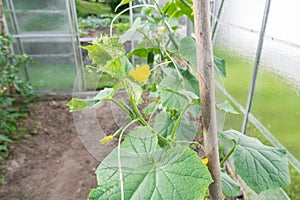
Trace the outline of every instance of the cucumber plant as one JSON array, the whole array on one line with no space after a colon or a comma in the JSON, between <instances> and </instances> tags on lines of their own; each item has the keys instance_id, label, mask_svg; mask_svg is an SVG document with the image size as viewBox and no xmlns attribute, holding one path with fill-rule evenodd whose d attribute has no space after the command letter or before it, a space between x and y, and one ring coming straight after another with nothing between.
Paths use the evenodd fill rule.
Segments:
<instances>
[{"instance_id":1,"label":"cucumber plant","mask_svg":"<svg viewBox=\"0 0 300 200\"><path fill-rule=\"evenodd\" d=\"M204 199L208 194L207 189L213 180L206 166L209 161L205 157L199 157L193 147L201 145L194 138L202 133L197 123L201 110L200 93L198 85L196 62L196 46L194 37L178 37L175 31L178 27L178 18L184 15L193 20L192 0L173 0L167 2L163 7L159 7L156 1L149 5L142 5L142 17L137 18L130 29L120 36L103 36L96 38L90 46L82 47L88 50L89 57L94 61L88 68L92 71L106 73L119 81L113 88L106 88L99 92L94 98L88 99L73 98L68 104L71 112L93 107L105 101L111 101L119 107L131 118L114 133L103 138L100 142L104 144L115 138L119 138L119 144L100 164L96 171L98 184L97 188L91 190L89 199ZM289 184L290 180L286 150L266 146L256 139L246 136L235 130L228 130L220 132L218 138L232 142L232 148L220 163L222 168L229 157L233 157L236 174L254 191L259 193L265 190L281 187ZM223 168L221 172L223 195L233 197L239 194L240 186ZM139 45L129 53L124 51L123 43L132 38L140 38ZM214 57L215 72L222 76L226 75L224 60ZM125 90L129 100L128 105L122 100L118 100L113 96L120 90ZM144 100L144 93L148 93L148 98L153 99L151 103L142 112L138 107ZM232 113L236 113L227 101L218 107L222 110ZM134 122L140 122L130 133L124 134L127 128ZM130 60L133 55L140 58L139 65L135 64ZM120 5L130 2L130 0L123 0Z\"/></svg>"}]
</instances>

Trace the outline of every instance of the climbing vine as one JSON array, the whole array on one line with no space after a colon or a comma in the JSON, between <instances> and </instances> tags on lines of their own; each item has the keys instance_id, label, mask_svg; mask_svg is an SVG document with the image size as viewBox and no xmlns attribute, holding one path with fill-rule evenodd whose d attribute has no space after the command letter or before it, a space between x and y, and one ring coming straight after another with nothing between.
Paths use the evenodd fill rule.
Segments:
<instances>
[{"instance_id":1,"label":"climbing vine","mask_svg":"<svg viewBox=\"0 0 300 200\"><path fill-rule=\"evenodd\" d=\"M85 108L91 108L105 101L110 101L118 106L131 118L114 133L110 133L100 141L103 145L117 137L119 144L100 164L96 171L98 184L97 188L91 190L89 199L202 199L210 194L206 191L213 180L206 165L209 161L205 156L199 157L194 148L203 146L195 138L201 135L202 131L197 122L201 111L200 95L196 64L196 43L194 37L179 37L176 31L179 27L178 19L185 15L193 22L192 0L173 0L160 7L155 0L151 5L138 5L141 10L141 17L137 17L129 30L120 36L103 36L96 38L90 46L82 47L88 50L89 57L94 61L88 67L89 71L102 72L118 80L117 84L111 88L106 88L98 93L94 98L88 99L73 98L68 104L71 112L79 111ZM243 181L254 191L259 193L265 190L286 186L290 181L286 151L282 149L266 146L256 139L246 136L235 130L226 130L218 134L220 140L226 140L232 143L232 149L221 162L222 191L224 196L234 197L239 194L240 186L226 171L224 163L229 157L233 158L236 172ZM215 72L221 76L226 76L225 63L223 59L214 57ZM137 46L129 53L124 50L123 43L134 38L139 41ZM119 90L125 90L129 100L128 104L121 100L117 100L114 96ZM225 112L234 113L237 112L227 102L216 106ZM151 101L144 110L139 109L139 105L144 102L146 95ZM126 130L133 122L140 122L130 133L124 134ZM127 4L131 0L123 0L120 5Z\"/></svg>"}]
</instances>

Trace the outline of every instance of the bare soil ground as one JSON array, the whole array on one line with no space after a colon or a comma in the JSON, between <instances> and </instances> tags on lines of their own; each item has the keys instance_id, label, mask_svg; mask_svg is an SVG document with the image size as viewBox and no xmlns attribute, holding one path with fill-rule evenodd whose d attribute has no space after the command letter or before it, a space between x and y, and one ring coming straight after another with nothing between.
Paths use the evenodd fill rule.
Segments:
<instances>
[{"instance_id":1,"label":"bare soil ground","mask_svg":"<svg viewBox=\"0 0 300 200\"><path fill-rule=\"evenodd\" d=\"M95 170L99 163L112 149L116 144L115 140L108 145L101 145L99 142L105 132L108 133L112 132L112 127L117 127L111 111L111 107L106 105L101 106L101 113L96 111L100 109L90 110L77 114L74 121L77 121L77 130L74 122L73 117L66 106L67 101L45 101L31 106L28 119L23 122L24 126L31 124L36 124L31 128L36 130L37 134L28 139L10 146L12 158L6 162L4 167L7 169L6 178L6 184L0 186L0 199L7 200L17 200L21 199L40 200L76 200L87 199L90 189L97 186L96 181ZM92 146L86 139L87 132L92 133ZM80 125L88 125L80 129ZM100 126L102 131L96 129ZM85 120L89 118L94 118L90 120Z\"/></svg>"}]
</instances>

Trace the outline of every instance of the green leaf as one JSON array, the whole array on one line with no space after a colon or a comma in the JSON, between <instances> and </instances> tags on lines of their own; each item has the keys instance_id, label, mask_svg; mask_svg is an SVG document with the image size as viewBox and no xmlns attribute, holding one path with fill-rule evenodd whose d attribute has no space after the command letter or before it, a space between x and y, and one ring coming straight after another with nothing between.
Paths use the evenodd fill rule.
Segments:
<instances>
[{"instance_id":1,"label":"green leaf","mask_svg":"<svg viewBox=\"0 0 300 200\"><path fill-rule=\"evenodd\" d=\"M69 106L71 112L79 111L87 107L90 108L91 108L102 102L106 100L110 100L108 99L111 98L114 93L115 92L113 88L106 88L102 90L93 98L91 99L82 99L74 98L69 102L65 105Z\"/></svg>"},{"instance_id":2,"label":"green leaf","mask_svg":"<svg viewBox=\"0 0 300 200\"><path fill-rule=\"evenodd\" d=\"M259 140L244 135L237 131L233 130L229 130L221 133L220 136L225 139L230 140L235 140L237 144L237 147L233 155L235 167L236 171L245 182L251 189L257 193L261 192L268 189L272 189L282 187L288 185L290 182L290 178L288 165L288 161L286 155L286 150L267 146L263 145Z\"/></svg>"},{"instance_id":3,"label":"green leaf","mask_svg":"<svg viewBox=\"0 0 300 200\"><path fill-rule=\"evenodd\" d=\"M142 27L142 22L140 17L137 17L130 28L124 33L120 36L120 39L121 43L125 43L125 42L133 39L134 37L135 39L135 40L140 37L142 38L144 36L136 30Z\"/></svg>"},{"instance_id":4,"label":"green leaf","mask_svg":"<svg viewBox=\"0 0 300 200\"><path fill-rule=\"evenodd\" d=\"M192 66L195 70L197 67L196 46L196 42L194 38L192 37L186 37L180 40L179 47L178 53L186 59ZM226 71L225 64L225 60L215 56L213 57L214 61L214 68L217 74L223 77L226 77Z\"/></svg>"},{"instance_id":5,"label":"green leaf","mask_svg":"<svg viewBox=\"0 0 300 200\"><path fill-rule=\"evenodd\" d=\"M221 172L222 189L223 195L227 197L234 197L238 196L239 192L241 187L225 172Z\"/></svg>"},{"instance_id":6,"label":"green leaf","mask_svg":"<svg viewBox=\"0 0 300 200\"><path fill-rule=\"evenodd\" d=\"M150 115L155 109L157 105L156 102L153 102L151 103L146 107L143 109L143 114L144 112L145 116L148 116L146 117L150 116Z\"/></svg>"},{"instance_id":7,"label":"green leaf","mask_svg":"<svg viewBox=\"0 0 300 200\"><path fill-rule=\"evenodd\" d=\"M169 1L163 6L162 11L169 16L172 17L180 18L181 17L184 15L186 15L193 23L194 19L194 18L192 14L193 10L192 9L192 1L188 0L185 1L185 5L181 0L172 0L174 1Z\"/></svg>"},{"instance_id":8,"label":"green leaf","mask_svg":"<svg viewBox=\"0 0 300 200\"><path fill-rule=\"evenodd\" d=\"M118 56L108 62L107 63L101 70L102 71L112 76L112 77L121 78L122 78L127 75L130 71L134 69L132 65L128 59L125 55L121 55L123 56Z\"/></svg>"},{"instance_id":9,"label":"green leaf","mask_svg":"<svg viewBox=\"0 0 300 200\"><path fill-rule=\"evenodd\" d=\"M2 134L0 134L0 141L3 140L1 141L11 142L13 141L6 136Z\"/></svg>"},{"instance_id":10,"label":"green leaf","mask_svg":"<svg viewBox=\"0 0 300 200\"><path fill-rule=\"evenodd\" d=\"M175 122L176 121L172 120L171 114L169 112L165 112L161 111L163 112L158 113L156 117L155 118L153 127L156 132L160 134L166 138L169 134L170 135L174 127Z\"/></svg>"},{"instance_id":11,"label":"green leaf","mask_svg":"<svg viewBox=\"0 0 300 200\"><path fill-rule=\"evenodd\" d=\"M159 200L172 199L176 200L197 199L203 199L206 194L207 189L212 180L207 168L198 157L197 153L186 147L177 147L166 149L161 149L158 145L157 137L149 127L138 127L129 133L120 147L120 157L122 173L122 177L124 190L124 199L148 199ZM89 196L89 200L108 200L121 199L121 193L120 176L118 158L118 150L114 149L102 162L97 169L96 174L97 174L98 188L92 190Z\"/></svg>"},{"instance_id":12,"label":"green leaf","mask_svg":"<svg viewBox=\"0 0 300 200\"><path fill-rule=\"evenodd\" d=\"M217 108L227 113L236 114L241 114L237 111L236 111L228 101L223 102L225 103L217 104Z\"/></svg>"},{"instance_id":13,"label":"green leaf","mask_svg":"<svg viewBox=\"0 0 300 200\"><path fill-rule=\"evenodd\" d=\"M151 52L155 53L153 54L158 54L160 53L160 49L156 48L148 47L150 48L143 47L139 47L141 48L136 48L132 51L128 53L127 57L130 57L134 55L139 57L142 58L148 58L148 54Z\"/></svg>"},{"instance_id":14,"label":"green leaf","mask_svg":"<svg viewBox=\"0 0 300 200\"><path fill-rule=\"evenodd\" d=\"M190 0L185 0L186 4L185 2L184 4L182 0L176 0L176 4L179 9L180 7L180 11L185 15L192 21L190 22L194 22L194 16L192 15L193 11L192 6L193 8L193 2Z\"/></svg>"},{"instance_id":15,"label":"green leaf","mask_svg":"<svg viewBox=\"0 0 300 200\"><path fill-rule=\"evenodd\" d=\"M214 55L214 59L215 69L218 75L223 76L221 77L226 77L226 71L225 64L225 60L221 58L219 58L215 56Z\"/></svg>"},{"instance_id":16,"label":"green leaf","mask_svg":"<svg viewBox=\"0 0 300 200\"><path fill-rule=\"evenodd\" d=\"M81 47L88 50L88 55L92 60L92 64L96 64L96 65L101 67L105 65L108 61L112 59L112 56L102 47L99 44L95 43L91 46Z\"/></svg>"},{"instance_id":17,"label":"green leaf","mask_svg":"<svg viewBox=\"0 0 300 200\"><path fill-rule=\"evenodd\" d=\"M181 121L177 130L176 133L175 141L185 141L181 143L178 144L183 146L188 145L192 142L197 132L197 129L195 125L185 116L184 116ZM169 136L171 133L175 125L177 118L172 119L171 113L167 112L159 112L155 118L155 119L153 127L155 131L165 137Z\"/></svg>"},{"instance_id":18,"label":"green leaf","mask_svg":"<svg viewBox=\"0 0 300 200\"><path fill-rule=\"evenodd\" d=\"M165 77L161 82L158 87L158 91L159 91L162 103L163 106L167 108L175 110L180 111L187 105L188 101L186 97L183 97L183 96L173 92L171 91L178 91L181 89L183 89L183 81L176 76L175 75L172 75Z\"/></svg>"},{"instance_id":19,"label":"green leaf","mask_svg":"<svg viewBox=\"0 0 300 200\"><path fill-rule=\"evenodd\" d=\"M178 53L184 57L195 69L197 65L196 52L196 43L194 38L192 37L186 37L180 40Z\"/></svg>"},{"instance_id":20,"label":"green leaf","mask_svg":"<svg viewBox=\"0 0 300 200\"><path fill-rule=\"evenodd\" d=\"M122 82L124 87L126 90L129 96L132 97L136 104L138 104L142 102L143 100L141 98L143 90L141 86L137 83L127 78L125 78Z\"/></svg>"},{"instance_id":21,"label":"green leaf","mask_svg":"<svg viewBox=\"0 0 300 200\"><path fill-rule=\"evenodd\" d=\"M119 38L117 37L111 37L103 36L98 40L94 40L92 45L83 47L81 47L87 50L88 50L88 54L91 59L93 60L93 64L95 64L99 67L103 67L107 62L114 58L119 56L124 55L125 52L123 44L121 43Z\"/></svg>"},{"instance_id":22,"label":"green leaf","mask_svg":"<svg viewBox=\"0 0 300 200\"><path fill-rule=\"evenodd\" d=\"M184 84L183 82L184 86L183 87L187 90L191 91L197 95L199 98L200 94L199 87L199 83L196 77L192 74L191 73L189 70L184 70L186 71L181 71L181 74L184 78Z\"/></svg>"}]
</instances>

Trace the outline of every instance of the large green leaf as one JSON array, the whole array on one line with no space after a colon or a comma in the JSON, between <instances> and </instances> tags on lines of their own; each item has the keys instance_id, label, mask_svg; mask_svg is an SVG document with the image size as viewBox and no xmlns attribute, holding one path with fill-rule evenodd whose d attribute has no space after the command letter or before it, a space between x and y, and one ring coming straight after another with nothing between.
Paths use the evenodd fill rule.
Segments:
<instances>
[{"instance_id":1,"label":"large green leaf","mask_svg":"<svg viewBox=\"0 0 300 200\"><path fill-rule=\"evenodd\" d=\"M183 80L174 75L169 75L163 79L159 85L158 90L159 91L162 103L163 106L169 109L171 109L179 111L183 110L183 109L188 103L188 99L183 96L173 92L171 91L178 91L182 89L183 89Z\"/></svg>"},{"instance_id":2,"label":"large green leaf","mask_svg":"<svg viewBox=\"0 0 300 200\"><path fill-rule=\"evenodd\" d=\"M179 44L179 48L178 53L184 57L193 67L195 67L197 66L196 53L196 43L194 38L192 37L186 37L182 39L181 40Z\"/></svg>"},{"instance_id":3,"label":"large green leaf","mask_svg":"<svg viewBox=\"0 0 300 200\"><path fill-rule=\"evenodd\" d=\"M221 172L222 189L223 194L227 197L234 197L238 196L239 192L241 187L225 172Z\"/></svg>"},{"instance_id":4,"label":"large green leaf","mask_svg":"<svg viewBox=\"0 0 300 200\"><path fill-rule=\"evenodd\" d=\"M121 78L125 76L129 71L133 69L133 67L126 56L125 55L125 51L123 46L121 43L119 38L115 37L109 37L103 36L98 40L94 40L92 45L83 47L81 47L87 50L88 50L88 54L91 59L93 60L92 65L96 65L97 66L99 71L102 71L112 76L113 77Z\"/></svg>"},{"instance_id":5,"label":"large green leaf","mask_svg":"<svg viewBox=\"0 0 300 200\"><path fill-rule=\"evenodd\" d=\"M181 40L179 44L179 49L178 51L179 55L183 56L192 66L195 70L197 67L196 46L196 42L194 38L192 37L186 37L182 39ZM223 77L226 77L226 75L225 60L223 59L215 56L213 57L214 61L214 68L217 74Z\"/></svg>"},{"instance_id":6,"label":"large green leaf","mask_svg":"<svg viewBox=\"0 0 300 200\"><path fill-rule=\"evenodd\" d=\"M142 36L142 34L138 32L137 33L137 29L141 27L142 26L141 23L142 25L141 18L139 17L137 17L131 27L124 33L120 36L120 39L121 43L125 43L125 42L130 40L133 39L134 36L136 40L136 36L138 35L138 37Z\"/></svg>"},{"instance_id":7,"label":"large green leaf","mask_svg":"<svg viewBox=\"0 0 300 200\"><path fill-rule=\"evenodd\" d=\"M199 97L200 95L199 87L199 83L196 77L192 74L191 73L189 70L184 70L186 71L181 71L181 75L184 77L184 81L183 86L186 90L192 91L194 93Z\"/></svg>"},{"instance_id":8,"label":"large green leaf","mask_svg":"<svg viewBox=\"0 0 300 200\"><path fill-rule=\"evenodd\" d=\"M171 114L167 112L163 112L158 113L155 119L153 127L156 132L161 134L162 136L167 137L172 131L174 127L175 122L174 121L172 118Z\"/></svg>"},{"instance_id":9,"label":"large green leaf","mask_svg":"<svg viewBox=\"0 0 300 200\"><path fill-rule=\"evenodd\" d=\"M129 133L120 147L120 159L121 163L118 162L118 149L116 149L103 160L96 171L98 184L98 188L92 190L89 196L89 200L110 200L121 199L120 173L119 168L121 166L123 185L124 199L129 200L139 199L158 200L172 199L176 200L197 199L203 199L206 194L207 189L212 180L207 168L198 157L196 153L187 147L177 147L166 149L161 149L158 145L156 136L149 127L138 127Z\"/></svg>"},{"instance_id":10,"label":"large green leaf","mask_svg":"<svg viewBox=\"0 0 300 200\"><path fill-rule=\"evenodd\" d=\"M189 121L187 117L185 115L182 119L176 132L175 139L177 141L183 141L178 144L182 145L189 145L193 140L197 132L197 129L193 123ZM170 113L161 111L155 118L154 124L153 127L155 131L165 137L166 137L170 135L175 125L177 118L173 119Z\"/></svg>"},{"instance_id":11,"label":"large green leaf","mask_svg":"<svg viewBox=\"0 0 300 200\"><path fill-rule=\"evenodd\" d=\"M124 47L120 41L120 39L116 37L108 37L104 36L97 40L95 39L92 44L93 45L88 46L84 46L81 48L88 50L88 54L91 59L93 60L92 64L96 65L101 68L105 66L108 62L117 57L119 57L125 53Z\"/></svg>"},{"instance_id":12,"label":"large green leaf","mask_svg":"<svg viewBox=\"0 0 300 200\"><path fill-rule=\"evenodd\" d=\"M151 102L150 104L146 106L143 110L144 115L148 117L152 114L153 110L154 112L157 106L157 103L155 102Z\"/></svg>"},{"instance_id":13,"label":"large green leaf","mask_svg":"<svg viewBox=\"0 0 300 200\"><path fill-rule=\"evenodd\" d=\"M230 140L234 140L237 145L236 149L233 155L235 167L236 171L249 187L257 193L261 192L268 189L272 189L282 187L288 185L290 182L290 178L288 166L288 161L286 155L286 150L267 146L263 145L259 140L244 135L237 131L233 130L229 130L221 133L220 136L225 139Z\"/></svg>"},{"instance_id":14,"label":"large green leaf","mask_svg":"<svg viewBox=\"0 0 300 200\"><path fill-rule=\"evenodd\" d=\"M102 90L93 98L91 99L82 99L74 98L69 102L65 105L69 106L71 112L79 111L87 107L90 108L91 108L104 101L109 99L114 93L115 92L113 88L106 88Z\"/></svg>"},{"instance_id":15,"label":"large green leaf","mask_svg":"<svg viewBox=\"0 0 300 200\"><path fill-rule=\"evenodd\" d=\"M169 1L163 6L162 11L169 16L172 17L180 18L181 17L184 15L186 15L193 23L194 19L194 18L192 14L193 13L192 6L192 1L188 0L183 1L186 3L182 3L184 2L180 0L171 0L173 1Z\"/></svg>"}]
</instances>

